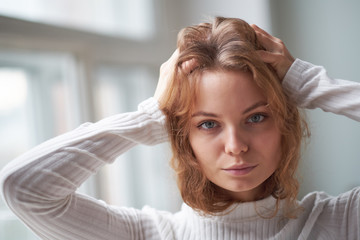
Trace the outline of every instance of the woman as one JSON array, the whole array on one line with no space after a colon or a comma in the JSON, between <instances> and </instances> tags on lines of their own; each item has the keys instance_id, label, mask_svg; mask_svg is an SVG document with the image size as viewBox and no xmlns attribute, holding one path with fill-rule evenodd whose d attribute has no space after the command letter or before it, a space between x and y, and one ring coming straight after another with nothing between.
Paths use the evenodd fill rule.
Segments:
<instances>
[{"instance_id":1,"label":"woman","mask_svg":"<svg viewBox=\"0 0 360 240\"><path fill-rule=\"evenodd\" d=\"M280 199L286 199L286 215L292 215L296 207L296 197L298 184L294 176L298 161L300 144L304 132L301 119L295 103L286 95L276 74L257 55L257 50L263 49L257 39L254 30L242 20L218 18L211 24L202 24L184 29L179 35L178 45L180 53L177 64L188 63L188 68L175 72L167 92L160 101L163 111L167 117L167 127L174 152L173 165L178 174L178 182L183 199L190 207L210 214L224 211L235 202L247 202L262 199L272 195L277 199L277 208ZM191 74L187 74L190 68Z\"/></svg>"},{"instance_id":2,"label":"woman","mask_svg":"<svg viewBox=\"0 0 360 240\"><path fill-rule=\"evenodd\" d=\"M143 102L135 112L116 115L93 124L87 123L72 131L46 142L15 160L2 170L2 191L8 206L42 239L317 239L321 238L346 239L356 239L360 237L359 223L360 217L359 192L358 188L336 197L317 192L311 193L300 201L296 201L297 182L294 176L299 156L299 149L302 137L308 133L296 105L309 108L320 107L324 110L339 113L360 121L360 102L352 97L360 92L360 84L330 79L322 68L299 60L294 60L280 41L255 26L251 27L239 19L216 18L213 22L187 28L179 34L178 50L162 68L159 84L154 97ZM104 202L76 193L77 187L106 163L111 163L116 157L138 143L153 145L169 139L173 149L172 164L177 173L180 191L185 203L176 215L148 208L140 210L108 206Z\"/></svg>"}]
</instances>

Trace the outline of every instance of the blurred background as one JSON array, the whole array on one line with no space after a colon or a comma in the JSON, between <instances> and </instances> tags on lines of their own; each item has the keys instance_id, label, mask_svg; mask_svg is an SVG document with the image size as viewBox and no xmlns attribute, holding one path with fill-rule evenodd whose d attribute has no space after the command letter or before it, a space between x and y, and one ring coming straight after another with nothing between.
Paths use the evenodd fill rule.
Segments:
<instances>
[{"instance_id":1,"label":"blurred background","mask_svg":"<svg viewBox=\"0 0 360 240\"><path fill-rule=\"evenodd\" d=\"M87 121L94 122L102 118L116 113L135 110L138 103L153 95L161 63L167 60L176 47L176 35L181 28L202 22L213 16L237 17L258 25L283 40L294 56L325 67L333 77L359 81L360 31L359 0L333 0L221 0L70 0L0 0L0 168L20 154L47 139L70 130ZM154 147L139 146L122 156L113 164L106 167L84 184L80 191L104 200L111 204L140 208L145 205L174 212L178 210L181 203L172 172L167 163L171 155L168 146L164 144ZM360 124L340 116L315 110L307 112L313 136L305 150L299 173L302 185L299 198L312 191L324 191L335 195L360 185ZM0 204L0 239L37 239L8 209L1 199Z\"/></svg>"}]
</instances>

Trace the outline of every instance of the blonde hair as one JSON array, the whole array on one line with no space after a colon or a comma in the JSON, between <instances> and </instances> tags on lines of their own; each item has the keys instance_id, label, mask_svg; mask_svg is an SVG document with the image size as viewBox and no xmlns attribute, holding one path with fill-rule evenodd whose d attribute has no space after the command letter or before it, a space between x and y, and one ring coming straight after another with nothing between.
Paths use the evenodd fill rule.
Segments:
<instances>
[{"instance_id":1,"label":"blonde hair","mask_svg":"<svg viewBox=\"0 0 360 240\"><path fill-rule=\"evenodd\" d=\"M166 124L169 135L173 153L171 164L177 175L178 186L184 202L194 209L207 214L212 214L224 211L236 201L223 193L221 189L207 179L193 153L189 140L190 119L196 96L196 88L199 77L203 71L216 70L242 71L251 73L254 81L267 98L270 109L281 132L281 160L277 169L264 183L264 191L258 199L264 198L271 195L277 199L277 207L273 214L276 214L279 207L280 199L286 199L286 209L295 209L298 190L298 182L295 175L299 160L301 144L304 133L308 134L307 126L302 118L296 105L283 90L281 83L272 67L266 64L258 57L256 50L263 49L256 37L254 30L243 20L231 18L216 17L212 23L204 23L182 29L178 36L178 48L180 53L170 87L160 106L167 118ZM181 64L191 59L195 60L196 66L190 73L182 70ZM292 217L290 213L286 217Z\"/></svg>"}]
</instances>

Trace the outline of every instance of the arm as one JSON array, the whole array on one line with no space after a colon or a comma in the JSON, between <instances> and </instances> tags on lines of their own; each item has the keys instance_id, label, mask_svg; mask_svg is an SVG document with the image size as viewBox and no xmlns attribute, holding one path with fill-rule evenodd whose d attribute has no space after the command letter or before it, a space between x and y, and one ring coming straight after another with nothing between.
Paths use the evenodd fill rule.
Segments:
<instances>
[{"instance_id":1,"label":"arm","mask_svg":"<svg viewBox=\"0 0 360 240\"><path fill-rule=\"evenodd\" d=\"M257 34L258 41L262 44L266 51L262 50L258 51L259 55L263 61L270 64L276 71L280 80L282 81L284 89L288 91L300 107L309 108L320 108L325 111L334 113L344 115L355 120L360 121L360 103L359 99L360 93L360 84L356 82L352 82L344 80L330 78L323 67L315 66L310 63L293 58L282 41L263 30L255 25L251 25Z\"/></svg>"},{"instance_id":2,"label":"arm","mask_svg":"<svg viewBox=\"0 0 360 240\"><path fill-rule=\"evenodd\" d=\"M99 170L104 164L113 162L115 158L138 143L152 145L166 141L167 137L163 124L165 118L159 109L157 101L152 98L139 105L139 109L135 112L116 115L93 124L87 123L72 131L48 141L19 157L5 167L1 173L1 189L5 200L11 210L36 233L44 239L115 239L119 237L123 239L138 238L141 233L141 222L135 210L125 209L114 209L100 201L75 193L76 189L90 176Z\"/></svg>"},{"instance_id":3,"label":"arm","mask_svg":"<svg viewBox=\"0 0 360 240\"><path fill-rule=\"evenodd\" d=\"M310 63L297 59L290 68L283 81L283 85L286 90L291 93L293 99L297 102L300 107L313 108L320 108L324 111L344 115L355 120L360 121L360 103L359 99L360 93L360 83L330 78L323 67L315 66Z\"/></svg>"}]
</instances>

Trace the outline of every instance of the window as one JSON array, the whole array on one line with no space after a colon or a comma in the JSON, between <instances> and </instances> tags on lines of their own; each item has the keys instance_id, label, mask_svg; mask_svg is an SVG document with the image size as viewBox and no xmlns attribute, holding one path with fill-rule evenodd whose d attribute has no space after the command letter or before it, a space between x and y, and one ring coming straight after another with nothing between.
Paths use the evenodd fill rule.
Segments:
<instances>
[{"instance_id":1,"label":"window","mask_svg":"<svg viewBox=\"0 0 360 240\"><path fill-rule=\"evenodd\" d=\"M149 205L156 208L173 211L177 210L180 204L179 197L173 189L177 189L173 176L168 163L171 156L168 144L162 144L154 147L142 146L137 146L116 160L114 164L106 166L100 172L100 185L99 189L102 189L100 196L112 204L137 208L141 208L145 205ZM118 67L100 66L97 70L93 85L95 108L96 119L100 119L118 113L131 111L135 110L138 103L150 96L154 93L157 80L156 73L145 67L134 66Z\"/></svg>"},{"instance_id":2,"label":"window","mask_svg":"<svg viewBox=\"0 0 360 240\"><path fill-rule=\"evenodd\" d=\"M29 95L28 77L26 73L23 69L15 67L0 67L0 135L3 136L0 140L0 167L3 167L6 163L19 154L29 148L31 141L28 118L30 117L26 107L27 99ZM0 239L10 239L14 237L18 239L33 239L31 233L24 231L24 227L10 211L8 211L3 202L0 202Z\"/></svg>"},{"instance_id":3,"label":"window","mask_svg":"<svg viewBox=\"0 0 360 240\"><path fill-rule=\"evenodd\" d=\"M153 28L154 14L151 7L152 1L144 0L128 1L122 0L86 1L59 1L26 0L12 0L0 5L0 19L3 28L0 34L0 90L8 93L0 95L0 100L6 104L0 103L0 134L9 136L7 141L0 140L0 168L20 154L45 140L72 129L84 122L94 122L104 117L121 112L136 110L137 104L154 94L160 65L164 59L158 57L164 52L168 55L165 44L159 40L161 32ZM141 208L145 204L164 210L176 211L181 203L168 161L171 156L167 145L163 144L156 147L138 146L120 157L112 164L103 168L98 174L88 180L79 190L93 196L102 199L111 204ZM34 235L11 213L2 201L0 201L0 239L36 239ZM71 8L63 6L71 3L75 12L69 18L63 14ZM137 8L137 14L129 14L132 8ZM114 16L108 16L100 19L100 15L107 13ZM13 7L21 4L23 8ZM83 19L76 22L75 17ZM125 18L136 16L137 19ZM122 25L129 27L127 31ZM152 35L155 30L159 34ZM90 12L95 10L103 13Z\"/></svg>"},{"instance_id":4,"label":"window","mask_svg":"<svg viewBox=\"0 0 360 240\"><path fill-rule=\"evenodd\" d=\"M75 0L54 0L50 1L46 0L3 0L0 6L0 13L3 15L31 21L66 27L108 35L115 36L121 36L139 40L149 39L154 35L154 21L152 1L146 0Z\"/></svg>"},{"instance_id":5,"label":"window","mask_svg":"<svg viewBox=\"0 0 360 240\"><path fill-rule=\"evenodd\" d=\"M0 49L0 135L5 137L0 138L0 168L13 159L30 148L54 136L70 130L75 125L76 119L74 114L75 110L75 106L72 102L76 101L71 94L74 85L70 83L75 81L75 76L72 68L74 63L72 58L66 54L58 54L23 52ZM1 200L0 205L0 239L34 239L33 235L29 232L5 206Z\"/></svg>"}]
</instances>

